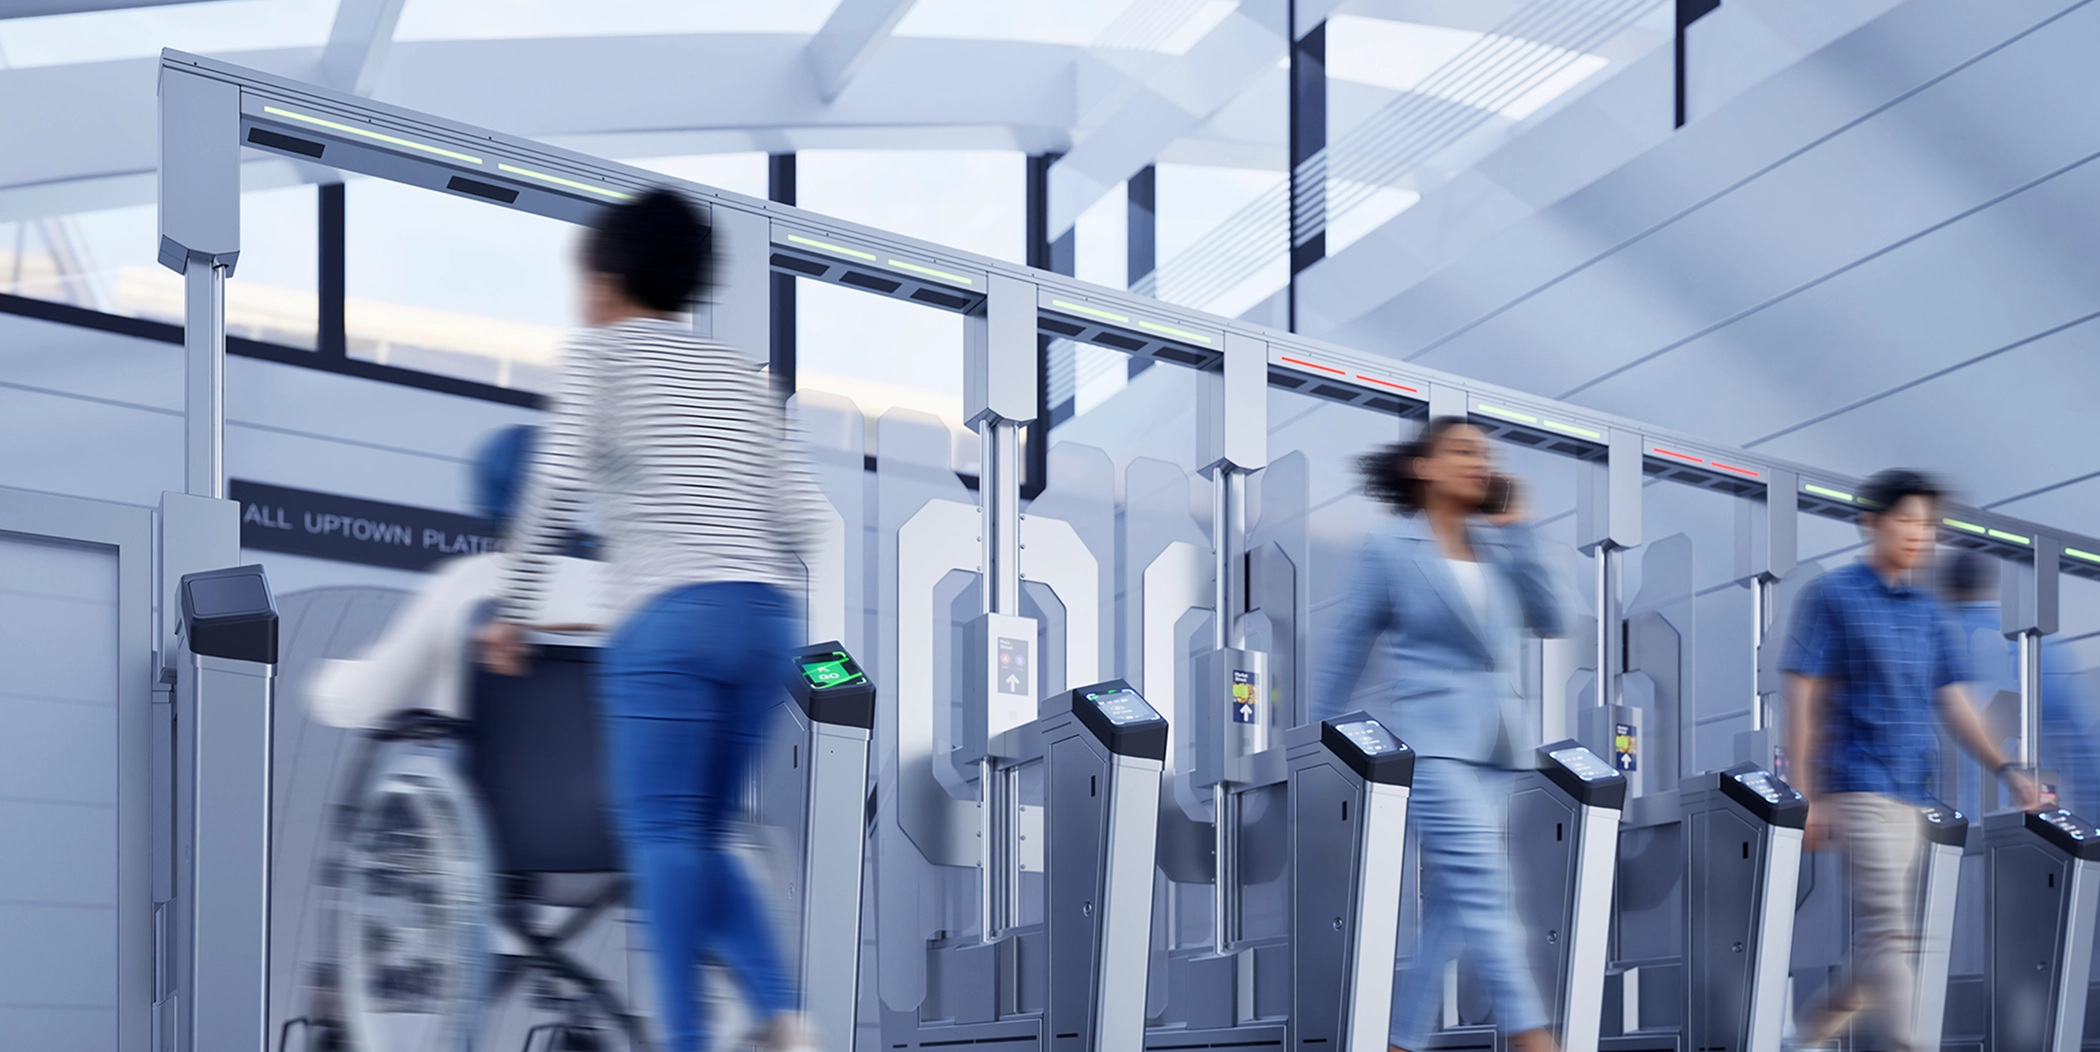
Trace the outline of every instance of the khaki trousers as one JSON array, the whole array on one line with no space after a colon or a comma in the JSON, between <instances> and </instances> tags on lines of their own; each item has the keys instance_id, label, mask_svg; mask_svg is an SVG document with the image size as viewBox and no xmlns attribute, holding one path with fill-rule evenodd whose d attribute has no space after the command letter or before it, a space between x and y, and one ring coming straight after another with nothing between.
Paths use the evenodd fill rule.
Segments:
<instances>
[{"instance_id":1,"label":"khaki trousers","mask_svg":"<svg viewBox=\"0 0 2100 1052\"><path fill-rule=\"evenodd\" d=\"M1803 1044L1823 1044L1859 1012L1879 1013L1890 1052L1937 1052L1917 1049L1913 1027L1917 946L1916 867L1922 844L1918 808L1893 798L1873 793L1825 793L1815 802L1816 818L1830 836L1830 845L1843 854L1851 895L1853 930L1850 957L1840 977L1813 1004L1798 1035Z\"/></svg>"}]
</instances>

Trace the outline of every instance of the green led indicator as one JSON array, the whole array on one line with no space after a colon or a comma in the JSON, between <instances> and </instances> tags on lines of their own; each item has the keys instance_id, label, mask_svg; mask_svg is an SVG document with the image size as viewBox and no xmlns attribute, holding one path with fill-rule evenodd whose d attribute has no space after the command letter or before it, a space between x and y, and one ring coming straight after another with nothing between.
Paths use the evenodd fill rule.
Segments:
<instances>
[{"instance_id":1,"label":"green led indicator","mask_svg":"<svg viewBox=\"0 0 2100 1052\"><path fill-rule=\"evenodd\" d=\"M2022 545L2031 545L2031 539L2027 537L1995 529L1991 529L1986 532L1992 538Z\"/></svg>"},{"instance_id":2,"label":"green led indicator","mask_svg":"<svg viewBox=\"0 0 2100 1052\"><path fill-rule=\"evenodd\" d=\"M472 164L480 165L483 161L479 157L379 132L375 130L285 110L272 106L264 106L265 113L308 124L393 145L425 152Z\"/></svg>"},{"instance_id":3,"label":"green led indicator","mask_svg":"<svg viewBox=\"0 0 2100 1052\"><path fill-rule=\"evenodd\" d=\"M1853 502L1855 497L1851 494L1814 484L1805 484L1804 489L1811 494L1845 502Z\"/></svg>"},{"instance_id":4,"label":"green led indicator","mask_svg":"<svg viewBox=\"0 0 2100 1052\"><path fill-rule=\"evenodd\" d=\"M1600 432L1550 420L1544 420L1542 425L1548 428L1591 439L1601 441L1603 436Z\"/></svg>"},{"instance_id":5,"label":"green led indicator","mask_svg":"<svg viewBox=\"0 0 2100 1052\"><path fill-rule=\"evenodd\" d=\"M1131 320L1128 316L1097 308L1062 300L1052 299L1052 306L1072 311L1086 315L1120 323L1127 323Z\"/></svg>"},{"instance_id":6,"label":"green led indicator","mask_svg":"<svg viewBox=\"0 0 2100 1052\"><path fill-rule=\"evenodd\" d=\"M2100 563L2100 554L2090 552L2079 549L2065 547L2062 551L2065 555L2091 562Z\"/></svg>"},{"instance_id":7,"label":"green led indicator","mask_svg":"<svg viewBox=\"0 0 2100 1052\"><path fill-rule=\"evenodd\" d=\"M1149 321L1140 321L1138 327L1183 339L1208 345L1214 342L1210 337L1183 329Z\"/></svg>"},{"instance_id":8,"label":"green led indicator","mask_svg":"<svg viewBox=\"0 0 2100 1052\"><path fill-rule=\"evenodd\" d=\"M887 262L892 267L909 272L925 275L969 286L974 286L973 280L967 276L934 268L911 263L896 259L891 259Z\"/></svg>"},{"instance_id":9,"label":"green led indicator","mask_svg":"<svg viewBox=\"0 0 2100 1052\"><path fill-rule=\"evenodd\" d=\"M1497 407L1482 404L1475 407L1477 411L1504 418L1525 423L1535 424L1539 423L1539 419L1535 416Z\"/></svg>"},{"instance_id":10,"label":"green led indicator","mask_svg":"<svg viewBox=\"0 0 2100 1052\"><path fill-rule=\"evenodd\" d=\"M805 245L833 253L870 262L877 261L877 256L870 253L795 234L789 234L786 239L793 243Z\"/></svg>"},{"instance_id":11,"label":"green led indicator","mask_svg":"<svg viewBox=\"0 0 2100 1052\"><path fill-rule=\"evenodd\" d=\"M581 181L498 162L498 170L511 174L519 175L576 190L619 200L629 200L634 196L626 192L591 184Z\"/></svg>"},{"instance_id":12,"label":"green led indicator","mask_svg":"<svg viewBox=\"0 0 2100 1052\"><path fill-rule=\"evenodd\" d=\"M814 689L825 689L835 687L858 681L863 677L847 668L847 658L834 659L803 663L801 667L806 678Z\"/></svg>"},{"instance_id":13,"label":"green led indicator","mask_svg":"<svg viewBox=\"0 0 2100 1052\"><path fill-rule=\"evenodd\" d=\"M1943 519L1943 524L1953 528L1981 535L1987 534L1987 530L1981 526L1960 520L1948 519Z\"/></svg>"}]
</instances>

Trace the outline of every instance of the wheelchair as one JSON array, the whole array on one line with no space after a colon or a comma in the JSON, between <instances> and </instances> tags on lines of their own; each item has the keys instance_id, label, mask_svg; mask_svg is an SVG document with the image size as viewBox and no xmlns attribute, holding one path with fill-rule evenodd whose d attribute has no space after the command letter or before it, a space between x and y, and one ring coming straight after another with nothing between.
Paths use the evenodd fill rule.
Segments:
<instances>
[{"instance_id":1,"label":"wheelchair","mask_svg":"<svg viewBox=\"0 0 2100 1052\"><path fill-rule=\"evenodd\" d=\"M280 1028L278 1052L487 1052L527 1015L521 1052L651 1052L648 1026L612 981L586 965L575 944L625 907L628 889L604 808L601 738L593 679L595 647L540 646L530 675L513 678L477 671L470 720L407 712L358 741L358 755L330 810L328 853L318 878L325 889L319 958L302 974L302 1013Z\"/></svg>"}]
</instances>

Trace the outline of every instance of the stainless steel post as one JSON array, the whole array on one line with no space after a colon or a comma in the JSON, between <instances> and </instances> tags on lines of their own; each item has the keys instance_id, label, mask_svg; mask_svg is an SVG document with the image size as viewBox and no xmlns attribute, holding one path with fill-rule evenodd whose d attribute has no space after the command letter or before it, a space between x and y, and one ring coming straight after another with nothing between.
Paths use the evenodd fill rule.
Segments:
<instances>
[{"instance_id":1,"label":"stainless steel post","mask_svg":"<svg viewBox=\"0 0 2100 1052\"><path fill-rule=\"evenodd\" d=\"M193 257L185 265L185 465L186 493L219 499L225 495L224 448L225 319L224 287L229 267Z\"/></svg>"}]
</instances>

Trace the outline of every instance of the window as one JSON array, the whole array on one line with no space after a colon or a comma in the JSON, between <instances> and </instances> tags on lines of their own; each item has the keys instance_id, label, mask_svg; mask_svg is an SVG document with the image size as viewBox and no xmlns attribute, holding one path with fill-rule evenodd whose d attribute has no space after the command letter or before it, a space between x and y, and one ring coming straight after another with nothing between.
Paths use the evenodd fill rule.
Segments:
<instances>
[{"instance_id":1,"label":"window","mask_svg":"<svg viewBox=\"0 0 2100 1052\"><path fill-rule=\"evenodd\" d=\"M156 205L148 204L0 224L0 292L58 302L111 314L179 324L183 321L183 277L159 264ZM314 348L318 313L316 293L317 250L316 193L310 184L249 191L242 195L241 252L226 290L228 335L307 349Z\"/></svg>"},{"instance_id":2,"label":"window","mask_svg":"<svg viewBox=\"0 0 2100 1052\"><path fill-rule=\"evenodd\" d=\"M573 268L579 228L560 221L381 180L358 179L346 186L345 325L349 357L501 386L545 391L551 383L560 348L577 318Z\"/></svg>"},{"instance_id":3,"label":"window","mask_svg":"<svg viewBox=\"0 0 2100 1052\"><path fill-rule=\"evenodd\" d=\"M1018 263L1025 258L1025 155L1011 151L819 151L804 151L797 156L797 204L816 212ZM807 280L797 281L797 386L852 397L871 421L893 406L938 414L957 434L959 468L975 462L974 440L962 426L962 318L954 314Z\"/></svg>"}]
</instances>

